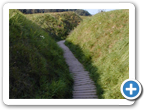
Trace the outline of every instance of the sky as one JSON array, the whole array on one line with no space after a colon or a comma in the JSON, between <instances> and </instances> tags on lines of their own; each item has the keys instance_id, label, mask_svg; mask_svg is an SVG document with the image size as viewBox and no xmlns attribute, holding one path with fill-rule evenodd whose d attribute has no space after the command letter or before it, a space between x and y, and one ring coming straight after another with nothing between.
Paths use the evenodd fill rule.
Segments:
<instances>
[{"instance_id":1,"label":"sky","mask_svg":"<svg viewBox=\"0 0 144 110\"><path fill-rule=\"evenodd\" d=\"M83 9L86 10L91 14L93 15L97 13L99 13L97 12L101 9ZM103 9L106 11L117 10L115 9Z\"/></svg>"}]
</instances>

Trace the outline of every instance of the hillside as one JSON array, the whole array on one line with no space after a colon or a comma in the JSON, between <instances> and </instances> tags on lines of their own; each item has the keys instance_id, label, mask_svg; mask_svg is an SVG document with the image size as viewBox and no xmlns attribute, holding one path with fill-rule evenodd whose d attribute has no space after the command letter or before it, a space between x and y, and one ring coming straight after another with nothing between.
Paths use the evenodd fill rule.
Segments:
<instances>
[{"instance_id":1,"label":"hillside","mask_svg":"<svg viewBox=\"0 0 144 110\"><path fill-rule=\"evenodd\" d=\"M9 10L9 63L10 61L9 68L9 98L12 99L50 99L54 98L59 99L63 99L72 98L72 89L73 81L68 68L63 57L63 52L58 46L56 43L47 32L46 32L39 26L35 23L36 21L33 22L26 18L22 13L17 10ZM58 21L53 17L49 15L44 15L41 19L53 18L54 19L49 19L55 21L60 23L62 23Z\"/></svg>"},{"instance_id":2,"label":"hillside","mask_svg":"<svg viewBox=\"0 0 144 110\"><path fill-rule=\"evenodd\" d=\"M75 28L80 22L82 20L78 15L73 12L61 12L57 13L46 13L42 14L44 13L36 14L26 14L25 16L33 22L40 26L42 28L47 32L48 32L50 36L51 36L56 40L58 41L59 40L65 39L71 30Z\"/></svg>"},{"instance_id":3,"label":"hillside","mask_svg":"<svg viewBox=\"0 0 144 110\"><path fill-rule=\"evenodd\" d=\"M75 55L81 63L85 66L86 70L90 72L90 75L93 80L94 81L97 88L97 93L99 97L99 98L112 99L122 99L123 97L120 91L120 87L123 81L129 78L129 10L115 10L115 11L99 13L89 18L83 20L78 27L73 30L66 40L66 44Z\"/></svg>"},{"instance_id":4,"label":"hillside","mask_svg":"<svg viewBox=\"0 0 144 110\"><path fill-rule=\"evenodd\" d=\"M58 12L68 12L69 11L74 12L79 15L82 16L91 16L91 15L88 11L80 9L20 9L18 10L25 14L29 14L40 13L45 13Z\"/></svg>"}]
</instances>

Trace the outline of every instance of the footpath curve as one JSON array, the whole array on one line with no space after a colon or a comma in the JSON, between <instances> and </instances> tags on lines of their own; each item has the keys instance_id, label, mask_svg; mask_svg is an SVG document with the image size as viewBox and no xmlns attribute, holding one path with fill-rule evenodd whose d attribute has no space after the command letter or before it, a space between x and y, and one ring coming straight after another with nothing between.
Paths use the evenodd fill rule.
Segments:
<instances>
[{"instance_id":1,"label":"footpath curve","mask_svg":"<svg viewBox=\"0 0 144 110\"><path fill-rule=\"evenodd\" d=\"M73 54L65 44L64 45L65 40L63 40L56 43L63 49L64 53L64 57L67 64L68 64L70 73L73 75L74 82L73 91L73 99L98 99L97 95L96 94L96 88L93 81L91 80L89 76L89 72L87 70L86 72L82 64L77 60Z\"/></svg>"}]
</instances>

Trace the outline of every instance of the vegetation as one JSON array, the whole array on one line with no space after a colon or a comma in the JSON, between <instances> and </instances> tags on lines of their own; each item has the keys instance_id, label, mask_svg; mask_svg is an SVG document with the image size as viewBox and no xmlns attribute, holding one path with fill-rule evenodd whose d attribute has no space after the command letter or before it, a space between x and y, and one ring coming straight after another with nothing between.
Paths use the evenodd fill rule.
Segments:
<instances>
[{"instance_id":1,"label":"vegetation","mask_svg":"<svg viewBox=\"0 0 144 110\"><path fill-rule=\"evenodd\" d=\"M81 16L79 17L83 20L91 17L92 16Z\"/></svg>"},{"instance_id":2,"label":"vegetation","mask_svg":"<svg viewBox=\"0 0 144 110\"><path fill-rule=\"evenodd\" d=\"M46 14L48 13L42 14L32 14L24 15L33 22L37 23L37 25L38 25L42 28L47 32L56 40L60 40L65 39L71 30L79 24L82 19L76 14L73 12L62 12L58 13L52 13Z\"/></svg>"},{"instance_id":3,"label":"vegetation","mask_svg":"<svg viewBox=\"0 0 144 110\"><path fill-rule=\"evenodd\" d=\"M9 32L10 42L9 49L10 57L9 55L10 62L9 89L10 99L50 99L54 98L61 99L72 98L72 91L73 81L70 73L63 57L63 53L54 40L66 39L66 44L79 60L85 67L90 73L91 78L93 79L97 88L97 93L99 98L112 99L122 99L123 97L120 92L120 87L122 82L126 79L128 79L129 73L129 10L118 10L107 12L102 11L94 16L88 16L83 14L86 13L82 10L70 9L54 9L50 10L36 9L21 9L20 11L16 10L9 10ZM75 11L73 12L64 12L66 11ZM28 14L29 13L38 13L36 14ZM79 16L81 12L83 16ZM22 14L21 12L26 13L26 14Z\"/></svg>"},{"instance_id":4,"label":"vegetation","mask_svg":"<svg viewBox=\"0 0 144 110\"><path fill-rule=\"evenodd\" d=\"M10 71L9 76L9 98L12 99L47 99L56 98L60 99L67 98L72 98L72 89L73 81L68 69L68 66L67 66L63 57L63 53L56 43L50 36L47 32L46 32L39 26L25 17L22 13L17 10L9 10L9 39L10 37L9 46L9 63L10 61L9 68ZM45 15L44 19L48 17L52 18L52 16L46 15Z\"/></svg>"},{"instance_id":5,"label":"vegetation","mask_svg":"<svg viewBox=\"0 0 144 110\"><path fill-rule=\"evenodd\" d=\"M71 11L77 13L78 15L85 16L91 16L91 15L88 11L80 9L19 9L22 13L27 14L41 13L45 13L54 12L64 12Z\"/></svg>"},{"instance_id":6,"label":"vegetation","mask_svg":"<svg viewBox=\"0 0 144 110\"><path fill-rule=\"evenodd\" d=\"M99 98L112 99L122 99L123 97L120 91L120 87L123 81L129 78L129 10L115 10L115 11L99 13L89 18L83 20L83 22L76 28L74 30L68 37L66 40L66 44L75 55L78 59L85 67L90 73L91 78L93 79L96 85Z\"/></svg>"}]
</instances>

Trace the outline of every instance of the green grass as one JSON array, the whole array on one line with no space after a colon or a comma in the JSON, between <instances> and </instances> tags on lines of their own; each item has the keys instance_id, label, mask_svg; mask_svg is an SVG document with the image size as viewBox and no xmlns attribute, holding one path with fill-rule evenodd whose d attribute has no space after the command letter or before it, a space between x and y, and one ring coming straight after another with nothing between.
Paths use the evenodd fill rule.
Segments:
<instances>
[{"instance_id":1,"label":"green grass","mask_svg":"<svg viewBox=\"0 0 144 110\"><path fill-rule=\"evenodd\" d=\"M81 16L80 17L82 20L93 17L91 16Z\"/></svg>"},{"instance_id":2,"label":"green grass","mask_svg":"<svg viewBox=\"0 0 144 110\"><path fill-rule=\"evenodd\" d=\"M50 37L50 35L39 26L35 23L26 18L25 15L24 15L17 10L9 10L9 39L10 37L9 44L9 63L10 61L9 68L10 71L9 76L9 98L12 99L53 99L51 98L63 99L72 98L72 89L73 81L68 68L63 57L63 52L58 46L54 40Z\"/></svg>"},{"instance_id":3,"label":"green grass","mask_svg":"<svg viewBox=\"0 0 144 110\"><path fill-rule=\"evenodd\" d=\"M99 97L99 98L110 99L121 99L125 98L121 95L120 88L120 87L123 81L129 78L129 10L114 10L116 11L106 12L100 13L88 18L83 20L80 25L76 28L74 30L68 37L66 40L66 44L75 55L78 59L85 67L90 73L91 78L93 79L97 88L97 93Z\"/></svg>"},{"instance_id":4,"label":"green grass","mask_svg":"<svg viewBox=\"0 0 144 110\"><path fill-rule=\"evenodd\" d=\"M56 41L60 40L65 39L71 30L79 24L82 19L75 13L73 12L60 12L56 13L52 13L36 14L30 14L26 15L28 14L24 15L33 22L37 23L37 25L38 25L50 34Z\"/></svg>"}]
</instances>

